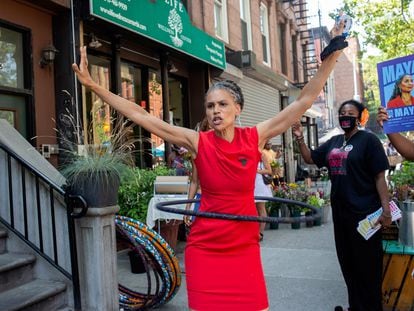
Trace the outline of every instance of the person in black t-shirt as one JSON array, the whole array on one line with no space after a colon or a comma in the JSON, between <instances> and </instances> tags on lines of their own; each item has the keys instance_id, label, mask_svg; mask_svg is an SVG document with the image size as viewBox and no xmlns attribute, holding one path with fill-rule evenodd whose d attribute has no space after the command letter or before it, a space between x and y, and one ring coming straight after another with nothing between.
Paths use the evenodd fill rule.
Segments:
<instances>
[{"instance_id":1,"label":"person in black t-shirt","mask_svg":"<svg viewBox=\"0 0 414 311\"><path fill-rule=\"evenodd\" d=\"M338 112L340 125L345 133L335 136L314 150L310 150L305 144L301 125L297 122L292 128L302 156L305 162L309 164L315 164L319 167L327 167L332 185L331 190L331 201L336 249L338 258L347 287L350 310L355 311L377 311L382 310L382 260L383 254L381 233L379 231L366 241L357 231L358 222L382 206L384 211L377 222L386 227L391 224L391 217L389 205L389 196L384 172L389 168L388 160L380 140L374 134L358 129L365 109L361 103L354 100L348 100L341 105ZM344 310L339 305L334 310Z\"/></svg>"}]
</instances>

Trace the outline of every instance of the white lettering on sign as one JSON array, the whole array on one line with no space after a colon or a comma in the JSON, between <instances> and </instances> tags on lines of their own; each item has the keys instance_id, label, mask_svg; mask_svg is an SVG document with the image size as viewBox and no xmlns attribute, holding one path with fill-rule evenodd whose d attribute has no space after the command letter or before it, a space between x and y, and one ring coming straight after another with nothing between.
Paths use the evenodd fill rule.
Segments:
<instances>
[{"instance_id":1,"label":"white lettering on sign","mask_svg":"<svg viewBox=\"0 0 414 311\"><path fill-rule=\"evenodd\" d=\"M142 30L144 31L148 30L146 26L141 24L137 21L134 21L125 17L121 14L120 13L116 13L111 9L109 10L105 8L101 7L100 6L100 11L110 16L118 19L133 26Z\"/></svg>"},{"instance_id":2,"label":"white lettering on sign","mask_svg":"<svg viewBox=\"0 0 414 311\"><path fill-rule=\"evenodd\" d=\"M117 0L103 0L106 2L112 4L112 5L125 11L129 10L128 9L128 5L124 2ZM129 2L132 0L125 0Z\"/></svg>"},{"instance_id":3,"label":"white lettering on sign","mask_svg":"<svg viewBox=\"0 0 414 311\"><path fill-rule=\"evenodd\" d=\"M407 74L409 75L413 75L414 73L414 63L412 60L400 63L391 65L384 67L382 71L383 81L383 85L386 85L395 81L400 77Z\"/></svg>"},{"instance_id":4,"label":"white lettering on sign","mask_svg":"<svg viewBox=\"0 0 414 311\"><path fill-rule=\"evenodd\" d=\"M184 5L180 2L182 1L176 0L165 0L165 3L173 8L177 9L181 12L184 12Z\"/></svg>"}]
</instances>

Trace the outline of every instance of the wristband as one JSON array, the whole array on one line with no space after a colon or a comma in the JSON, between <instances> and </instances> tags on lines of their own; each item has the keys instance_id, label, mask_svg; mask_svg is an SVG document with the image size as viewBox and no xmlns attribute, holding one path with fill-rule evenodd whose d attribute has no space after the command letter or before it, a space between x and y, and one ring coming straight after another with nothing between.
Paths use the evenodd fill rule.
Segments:
<instances>
[{"instance_id":1,"label":"wristband","mask_svg":"<svg viewBox=\"0 0 414 311\"><path fill-rule=\"evenodd\" d=\"M345 41L345 37L341 35L340 35L331 39L329 44L324 49L320 55L320 57L322 61L325 59L334 52L338 50L341 50L347 47L349 42Z\"/></svg>"}]
</instances>

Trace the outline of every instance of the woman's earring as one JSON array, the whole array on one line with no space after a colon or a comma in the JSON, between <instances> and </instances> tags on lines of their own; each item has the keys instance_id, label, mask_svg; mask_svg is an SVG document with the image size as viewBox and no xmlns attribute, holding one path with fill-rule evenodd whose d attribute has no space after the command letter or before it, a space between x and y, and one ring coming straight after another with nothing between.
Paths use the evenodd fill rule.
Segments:
<instances>
[{"instance_id":1,"label":"woman's earring","mask_svg":"<svg viewBox=\"0 0 414 311\"><path fill-rule=\"evenodd\" d=\"M240 115L236 115L236 116L235 120L239 127L241 127Z\"/></svg>"}]
</instances>

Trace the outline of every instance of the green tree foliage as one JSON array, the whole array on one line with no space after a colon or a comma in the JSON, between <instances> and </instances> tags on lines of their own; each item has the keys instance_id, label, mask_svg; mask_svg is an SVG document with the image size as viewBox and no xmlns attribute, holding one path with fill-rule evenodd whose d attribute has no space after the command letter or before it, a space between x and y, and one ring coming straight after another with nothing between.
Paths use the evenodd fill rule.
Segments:
<instances>
[{"instance_id":1,"label":"green tree foliage","mask_svg":"<svg viewBox=\"0 0 414 311\"><path fill-rule=\"evenodd\" d=\"M410 44L414 42L414 16L409 14L409 6L414 0L369 0L365 1L355 0L345 0L343 9L347 14L353 18L354 26L351 33L352 36L358 36L362 47L361 63L363 64L364 88L364 102L367 106L370 112L370 119L367 127L379 134L383 132L377 125L375 119L377 108L380 104L377 69L377 63L390 59L412 54L413 50ZM369 46L375 47L380 52L376 55L370 55ZM338 12L330 14L332 17L336 16Z\"/></svg>"},{"instance_id":2,"label":"green tree foliage","mask_svg":"<svg viewBox=\"0 0 414 311\"><path fill-rule=\"evenodd\" d=\"M408 7L413 0L388 0L384 1L372 0L365 1L355 0L345 0L344 5L344 9L348 14L354 18L354 22L361 26L364 30L363 39L363 46L372 45L380 50L384 60L411 54L414 52L410 49L409 44L414 42L413 34L414 32L414 16L410 16Z\"/></svg>"}]
</instances>

